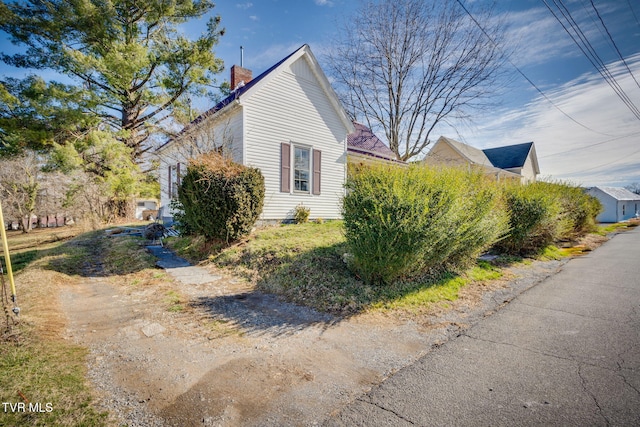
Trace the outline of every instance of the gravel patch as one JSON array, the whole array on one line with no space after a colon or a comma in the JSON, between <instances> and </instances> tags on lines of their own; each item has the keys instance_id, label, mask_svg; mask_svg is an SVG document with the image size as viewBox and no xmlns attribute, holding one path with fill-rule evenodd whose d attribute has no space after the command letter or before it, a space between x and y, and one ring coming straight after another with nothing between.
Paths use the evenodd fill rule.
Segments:
<instances>
[{"instance_id":1,"label":"gravel patch","mask_svg":"<svg viewBox=\"0 0 640 427\"><path fill-rule=\"evenodd\" d=\"M89 278L80 286L66 288L60 297L69 319L68 337L89 348L89 379L97 392L100 409L109 411L113 425L144 426L236 426L319 425L332 413L348 404L394 373L502 307L518 295L561 269L566 261L547 261L508 269L508 278L483 285L474 285L464 288L459 299L446 308L410 317L376 313L340 318L281 301L277 297L257 292L248 282L214 272L205 279L199 271L197 280L181 285L180 291L189 301L189 309L178 313L169 312L152 288L125 293L115 278Z\"/></svg>"}]
</instances>

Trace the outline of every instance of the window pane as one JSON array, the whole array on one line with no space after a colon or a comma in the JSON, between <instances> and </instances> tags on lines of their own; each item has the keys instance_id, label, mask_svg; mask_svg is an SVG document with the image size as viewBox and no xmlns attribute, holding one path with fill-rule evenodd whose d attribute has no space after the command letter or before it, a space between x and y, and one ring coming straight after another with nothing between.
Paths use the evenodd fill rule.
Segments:
<instances>
[{"instance_id":1,"label":"window pane","mask_svg":"<svg viewBox=\"0 0 640 427\"><path fill-rule=\"evenodd\" d=\"M294 157L294 189L298 191L309 192L310 163L310 150L308 149L296 147Z\"/></svg>"}]
</instances>

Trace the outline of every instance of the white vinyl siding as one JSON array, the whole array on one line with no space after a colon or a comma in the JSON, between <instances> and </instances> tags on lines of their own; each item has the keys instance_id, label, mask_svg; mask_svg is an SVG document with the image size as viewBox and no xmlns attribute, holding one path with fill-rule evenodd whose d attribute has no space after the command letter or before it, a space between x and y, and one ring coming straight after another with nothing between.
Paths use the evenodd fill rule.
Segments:
<instances>
[{"instance_id":1,"label":"white vinyl siding","mask_svg":"<svg viewBox=\"0 0 640 427\"><path fill-rule=\"evenodd\" d=\"M291 219L297 205L301 204L310 209L310 218L337 219L341 217L341 206L346 176L346 143L347 133L354 130L308 47L303 47L279 66L238 97L236 104L220 116L216 114L203 122L215 127L217 137L223 127L232 138L232 157L237 162L260 169L265 179L265 197L261 220L276 220ZM294 160L296 147L307 149L309 167L298 168L298 188L304 191L296 191L294 179ZM170 158L170 148L159 152L162 159L161 170L165 170L176 161ZM167 173L161 173L162 205L168 204Z\"/></svg>"},{"instance_id":2,"label":"white vinyl siding","mask_svg":"<svg viewBox=\"0 0 640 427\"><path fill-rule=\"evenodd\" d=\"M161 198L160 205L163 209L162 216L166 217L170 216L168 209L171 199L176 197L177 181L177 166L179 162L181 176L186 173L189 158L193 157L200 151L206 151L207 147L213 149L223 146L236 162L242 162L243 153L242 138L242 118L241 109L237 108L236 110L217 120L205 121L189 135L186 141L177 140L172 142L160 152L161 161L159 170L161 191ZM169 168L172 168L171 181L169 181Z\"/></svg>"},{"instance_id":3,"label":"white vinyl siding","mask_svg":"<svg viewBox=\"0 0 640 427\"><path fill-rule=\"evenodd\" d=\"M341 217L340 206L346 172L346 143L347 129L306 60L303 56L275 76L248 99L243 102L246 164L260 169L265 179L265 204L262 220L291 218L295 207L301 203L310 210L310 218L336 219ZM313 182L309 183L308 190L303 193L295 192L292 167L291 192L281 192L281 146L282 142L291 143L291 157L293 162L295 146L310 148L309 153L312 160L314 149L322 153L321 172L322 186L320 195L312 194ZM314 171L310 168L311 180Z\"/></svg>"}]
</instances>

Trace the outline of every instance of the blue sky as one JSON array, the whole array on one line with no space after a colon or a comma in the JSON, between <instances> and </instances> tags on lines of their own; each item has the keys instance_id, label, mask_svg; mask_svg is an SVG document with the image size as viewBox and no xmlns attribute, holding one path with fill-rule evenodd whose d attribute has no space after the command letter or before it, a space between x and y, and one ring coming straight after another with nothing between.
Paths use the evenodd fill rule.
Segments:
<instances>
[{"instance_id":1,"label":"blue sky","mask_svg":"<svg viewBox=\"0 0 640 427\"><path fill-rule=\"evenodd\" d=\"M571 181L583 185L611 185L620 186L640 181L640 122L621 101L562 28L541 0L498 0L498 11L509 25L509 39L517 49L512 60L562 112L557 109L512 68L513 76L511 82L496 90L496 99L502 102L499 108L477 115L472 123L438 128L436 137L442 134L481 148L535 141L542 176ZM219 79L226 79L231 66L240 62L240 46L244 46L244 65L257 75L305 43L309 45L322 64L322 56L331 49L331 40L338 35L338 23L354 12L360 4L357 0L218 0L213 13L221 15L226 32L216 49L216 54L225 61L226 69ZM606 25L605 30L593 10L590 0L562 0L628 97L640 108L640 87L633 77L640 82L640 2L636 0L592 0ZM190 23L185 29L188 34L197 35L205 25L203 21ZM624 66L609 39L607 29L626 62ZM0 74L15 74L14 70L0 69ZM462 0L467 5L484 0ZM207 108L206 100L200 108Z\"/></svg>"}]
</instances>

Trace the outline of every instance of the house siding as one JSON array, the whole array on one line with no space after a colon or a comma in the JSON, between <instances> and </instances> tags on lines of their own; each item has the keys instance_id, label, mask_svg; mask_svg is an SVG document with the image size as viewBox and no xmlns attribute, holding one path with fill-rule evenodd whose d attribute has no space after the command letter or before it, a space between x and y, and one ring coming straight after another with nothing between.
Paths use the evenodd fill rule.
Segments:
<instances>
[{"instance_id":1,"label":"house siding","mask_svg":"<svg viewBox=\"0 0 640 427\"><path fill-rule=\"evenodd\" d=\"M587 192L591 195L597 198L601 203L603 207L603 210L596 218L597 221L603 223L612 223L618 221L617 216L617 201L616 199L597 188L592 188Z\"/></svg>"},{"instance_id":2,"label":"house siding","mask_svg":"<svg viewBox=\"0 0 640 427\"><path fill-rule=\"evenodd\" d=\"M520 173L523 178L523 183L531 183L536 181L536 173L534 167L532 158L530 153L525 162L525 163L521 169Z\"/></svg>"},{"instance_id":3,"label":"house siding","mask_svg":"<svg viewBox=\"0 0 640 427\"><path fill-rule=\"evenodd\" d=\"M425 159L425 163L432 165L444 164L448 166L465 166L469 164L468 160L464 158L449 145L444 143L437 143L428 153Z\"/></svg>"},{"instance_id":4,"label":"house siding","mask_svg":"<svg viewBox=\"0 0 640 427\"><path fill-rule=\"evenodd\" d=\"M201 128L192 130L199 147L218 147L226 143L230 148L229 153L235 162L242 162L243 153L242 136L243 129L242 110L237 106L234 111L224 115L214 120L208 120L202 123L202 127L210 127L211 131L201 131ZM161 192L160 204L162 208L160 214L165 221L170 221L173 213L168 208L171 201L168 171L170 167L180 163L181 165L180 171L183 176L186 172L188 162L193 154L186 143L178 139L160 151L160 167L159 177Z\"/></svg>"},{"instance_id":5,"label":"house siding","mask_svg":"<svg viewBox=\"0 0 640 427\"><path fill-rule=\"evenodd\" d=\"M589 194L597 198L603 206L603 211L596 217L597 221L604 223L612 223L627 220L633 218L636 213L636 207L640 208L640 196L636 199L618 200L618 199L596 187L594 187L588 190Z\"/></svg>"},{"instance_id":6,"label":"house siding","mask_svg":"<svg viewBox=\"0 0 640 427\"><path fill-rule=\"evenodd\" d=\"M304 56L276 75L243 103L244 121L247 125L244 130L245 142L245 164L260 169L265 179L265 204L261 220L291 219L296 205L301 204L310 209L310 218L336 219L341 217L341 200L344 193L344 182L346 174L346 139L348 131ZM282 142L322 151L321 195L296 193L292 184L289 193L281 192L281 162L280 155Z\"/></svg>"}]
</instances>

